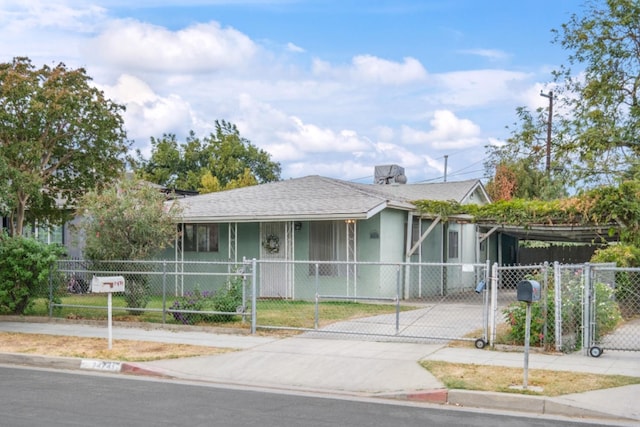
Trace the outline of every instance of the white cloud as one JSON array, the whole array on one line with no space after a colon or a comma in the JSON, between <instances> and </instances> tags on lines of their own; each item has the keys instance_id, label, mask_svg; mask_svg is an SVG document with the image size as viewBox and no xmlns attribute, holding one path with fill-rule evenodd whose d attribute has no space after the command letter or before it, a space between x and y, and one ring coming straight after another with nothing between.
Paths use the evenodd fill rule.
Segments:
<instances>
[{"instance_id":1,"label":"white cloud","mask_svg":"<svg viewBox=\"0 0 640 427\"><path fill-rule=\"evenodd\" d=\"M401 63L386 60L369 55L363 55L354 57L353 62L352 75L355 80L362 80L375 83L390 84L404 84L424 80L428 74L417 59L408 57Z\"/></svg>"},{"instance_id":2,"label":"white cloud","mask_svg":"<svg viewBox=\"0 0 640 427\"><path fill-rule=\"evenodd\" d=\"M305 123L297 117L291 117L292 125L292 129L287 131L281 131L277 133L278 138L282 141L293 147L297 151L304 153L322 153L326 152L335 153L349 153L362 150L366 150L369 146L365 140L358 135L355 131L345 129L337 131Z\"/></svg>"},{"instance_id":3,"label":"white cloud","mask_svg":"<svg viewBox=\"0 0 640 427\"><path fill-rule=\"evenodd\" d=\"M288 44L287 42L287 50L291 52L300 53L304 53L305 51L306 50L298 46L293 43L289 42Z\"/></svg>"},{"instance_id":4,"label":"white cloud","mask_svg":"<svg viewBox=\"0 0 640 427\"><path fill-rule=\"evenodd\" d=\"M392 141L395 136L395 132L394 131L391 127L387 126L378 126L375 130L376 136L377 134L377 139L383 141Z\"/></svg>"},{"instance_id":5,"label":"white cloud","mask_svg":"<svg viewBox=\"0 0 640 427\"><path fill-rule=\"evenodd\" d=\"M18 3L9 2L7 5L3 5L0 11L0 23L5 31L14 32L30 31L55 28L67 31L74 31L83 33L91 31L95 22L104 19L106 12L104 8L88 4L62 4L58 2L34 0L24 0Z\"/></svg>"},{"instance_id":6,"label":"white cloud","mask_svg":"<svg viewBox=\"0 0 640 427\"><path fill-rule=\"evenodd\" d=\"M87 44L85 54L97 62L105 63L110 66L124 68L129 71L138 70L160 72L173 72L196 73L209 72L240 67L247 63L256 53L257 47L249 37L232 28L223 28L216 22L197 24L178 31L171 31L165 28L133 20L119 20L113 22L97 37Z\"/></svg>"},{"instance_id":7,"label":"white cloud","mask_svg":"<svg viewBox=\"0 0 640 427\"><path fill-rule=\"evenodd\" d=\"M479 145L482 143L480 127L475 124L471 120L458 118L453 112L446 110L437 110L433 114L430 124L432 129L428 131L421 131L408 126L402 126L402 141L408 144L414 145L421 144L428 144L431 148L439 150L446 149L471 147Z\"/></svg>"},{"instance_id":8,"label":"white cloud","mask_svg":"<svg viewBox=\"0 0 640 427\"><path fill-rule=\"evenodd\" d=\"M529 87L531 74L514 71L495 69L475 70L444 73L433 76L435 81L446 90L434 99L439 105L454 105L462 107L476 107L506 100L519 100L523 90Z\"/></svg>"},{"instance_id":9,"label":"white cloud","mask_svg":"<svg viewBox=\"0 0 640 427\"><path fill-rule=\"evenodd\" d=\"M361 55L353 57L350 67L335 67L323 60L315 59L313 63L313 71L315 75L339 79L350 79L355 82L369 83L389 85L397 85L408 84L423 81L427 78L427 72L419 61L413 58L409 57L404 58L403 62L396 62L380 58L370 55Z\"/></svg>"},{"instance_id":10,"label":"white cloud","mask_svg":"<svg viewBox=\"0 0 640 427\"><path fill-rule=\"evenodd\" d=\"M148 84L138 78L128 75L122 75L115 85L100 87L108 97L121 104L125 105L126 110L123 115L127 128L128 137L136 141L136 146L142 149L143 153L148 155L148 144L151 136L158 137L165 133L185 134L193 124L192 112L189 104L179 96L173 94L162 97L156 94Z\"/></svg>"},{"instance_id":11,"label":"white cloud","mask_svg":"<svg viewBox=\"0 0 640 427\"><path fill-rule=\"evenodd\" d=\"M463 50L459 52L466 54L474 55L486 58L492 60L503 60L508 58L510 55L503 51L494 49L471 49L467 50Z\"/></svg>"}]
</instances>

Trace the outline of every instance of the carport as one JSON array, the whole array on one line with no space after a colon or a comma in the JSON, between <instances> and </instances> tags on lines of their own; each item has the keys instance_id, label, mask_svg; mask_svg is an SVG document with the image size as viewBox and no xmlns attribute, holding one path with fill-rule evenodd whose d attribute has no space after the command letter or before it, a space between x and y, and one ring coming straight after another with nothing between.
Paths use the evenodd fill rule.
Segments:
<instances>
[{"instance_id":1,"label":"carport","mask_svg":"<svg viewBox=\"0 0 640 427\"><path fill-rule=\"evenodd\" d=\"M519 225L478 221L480 245L491 236L496 235L497 248L495 248L495 258L500 265L521 264L520 254L519 242L524 240L530 241L600 245L619 241L620 224L592 225L587 226L570 224L541 224ZM551 262L557 260L551 259L545 259Z\"/></svg>"}]
</instances>

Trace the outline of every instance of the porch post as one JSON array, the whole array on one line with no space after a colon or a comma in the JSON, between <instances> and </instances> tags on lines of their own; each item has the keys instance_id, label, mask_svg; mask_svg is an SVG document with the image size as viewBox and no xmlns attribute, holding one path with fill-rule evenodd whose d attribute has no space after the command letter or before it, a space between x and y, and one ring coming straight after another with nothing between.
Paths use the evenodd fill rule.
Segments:
<instances>
[{"instance_id":1,"label":"porch post","mask_svg":"<svg viewBox=\"0 0 640 427\"><path fill-rule=\"evenodd\" d=\"M410 290L410 276L411 270L409 265L412 252L412 246L413 214L409 211L407 214L406 242L405 255L405 272L404 277L403 290L402 294L404 299L406 300L409 298ZM421 283L418 283L419 289L421 289ZM398 291L398 298L400 294ZM398 281L399 283L399 276Z\"/></svg>"}]
</instances>

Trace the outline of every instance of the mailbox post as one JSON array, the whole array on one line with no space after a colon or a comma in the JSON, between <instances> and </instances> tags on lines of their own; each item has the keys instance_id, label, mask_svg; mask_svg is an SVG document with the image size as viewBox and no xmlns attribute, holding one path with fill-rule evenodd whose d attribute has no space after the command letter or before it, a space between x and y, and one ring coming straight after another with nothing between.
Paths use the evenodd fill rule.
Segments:
<instances>
[{"instance_id":1,"label":"mailbox post","mask_svg":"<svg viewBox=\"0 0 640 427\"><path fill-rule=\"evenodd\" d=\"M532 280L522 280L517 285L517 297L518 301L525 302L527 303L526 311L525 328L524 367L523 389L527 390L528 384L528 373L530 338L531 312L531 303L540 301L541 290L539 282Z\"/></svg>"},{"instance_id":2,"label":"mailbox post","mask_svg":"<svg viewBox=\"0 0 640 427\"><path fill-rule=\"evenodd\" d=\"M120 276L102 277L94 276L91 283L91 291L94 293L108 293L108 349L112 350L112 292L124 292L125 288L125 282L124 277Z\"/></svg>"}]
</instances>

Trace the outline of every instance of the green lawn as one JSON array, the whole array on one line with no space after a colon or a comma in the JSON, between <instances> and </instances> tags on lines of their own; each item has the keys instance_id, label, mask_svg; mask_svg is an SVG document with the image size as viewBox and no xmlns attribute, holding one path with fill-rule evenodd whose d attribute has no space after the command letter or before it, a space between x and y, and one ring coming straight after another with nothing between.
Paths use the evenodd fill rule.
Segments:
<instances>
[{"instance_id":1,"label":"green lawn","mask_svg":"<svg viewBox=\"0 0 640 427\"><path fill-rule=\"evenodd\" d=\"M257 301L257 324L279 327L298 328L314 328L316 310L314 302L270 299ZM337 301L324 301L320 303L318 311L319 325L323 326L338 321L378 315L395 313L396 305ZM61 300L63 307L54 307L53 316L59 318L101 320L107 319L107 294L92 294L76 295L72 294L64 296ZM162 311L163 302L160 296L152 297L146 309L159 311L144 311L136 315L131 314L126 308L124 297L115 295L112 297L113 321L136 321L158 323L162 322ZM226 327L249 328L250 317L246 317L243 322L242 316L234 316L233 321L218 323L208 323L208 325L222 325ZM48 316L49 311L46 299L39 299L27 315ZM166 313L166 323L177 324L182 323L175 320L171 314ZM167 298L166 305L169 309L173 303L173 298ZM409 310L413 307L401 307L401 310Z\"/></svg>"}]
</instances>

